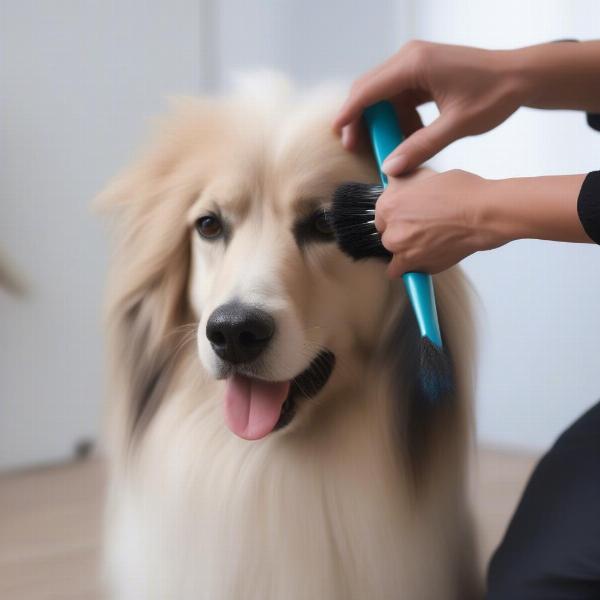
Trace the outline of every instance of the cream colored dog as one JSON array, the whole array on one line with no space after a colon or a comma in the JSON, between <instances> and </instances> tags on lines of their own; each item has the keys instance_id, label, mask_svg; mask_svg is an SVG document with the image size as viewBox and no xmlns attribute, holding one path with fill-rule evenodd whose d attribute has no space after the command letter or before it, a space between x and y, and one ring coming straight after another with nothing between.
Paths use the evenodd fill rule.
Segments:
<instances>
[{"instance_id":1,"label":"cream colored dog","mask_svg":"<svg viewBox=\"0 0 600 600\"><path fill-rule=\"evenodd\" d=\"M333 190L344 181L377 181L372 157L345 152L329 125L340 97L323 90L295 96L285 82L259 79L253 93L247 89L226 98L182 100L164 123L153 148L104 192L100 202L114 213L117 232L109 301L110 352L113 374L109 429L112 454L112 484L107 513L107 566L113 597L122 600L385 600L464 600L476 596L479 586L470 518L465 499L465 457L469 441L472 355L471 316L465 282L457 268L434 278L443 332L455 366L458 390L452 401L441 407L421 407L408 385L418 333L401 282L386 279L384 265L372 259L354 263L337 249L326 214Z\"/></svg>"}]
</instances>

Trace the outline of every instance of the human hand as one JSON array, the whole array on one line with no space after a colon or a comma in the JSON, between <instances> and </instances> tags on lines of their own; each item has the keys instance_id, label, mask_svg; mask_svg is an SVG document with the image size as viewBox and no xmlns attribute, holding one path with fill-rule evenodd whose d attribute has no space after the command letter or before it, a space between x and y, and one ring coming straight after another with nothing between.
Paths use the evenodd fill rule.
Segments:
<instances>
[{"instance_id":1,"label":"human hand","mask_svg":"<svg viewBox=\"0 0 600 600\"><path fill-rule=\"evenodd\" d=\"M394 278L411 271L420 271L434 274L453 266L474 252L496 248L517 239L538 239L578 243L592 243L579 218L577 208L579 193L585 178L584 174L491 180L460 170L437 173L427 169L420 169L413 174L400 177L390 177L388 186L377 201L375 211L375 225L382 237L382 245L394 255L388 267L388 275Z\"/></svg>"},{"instance_id":2,"label":"human hand","mask_svg":"<svg viewBox=\"0 0 600 600\"><path fill-rule=\"evenodd\" d=\"M488 229L483 217L491 182L468 172L456 170L438 174L426 169L421 169L411 175L389 179L389 185L378 200L376 206L375 225L382 237L382 243L394 256L388 267L388 276L397 277L408 271L420 271L434 274L455 265L467 256L479 250L492 248L502 244L503 240L493 231Z\"/></svg>"},{"instance_id":3,"label":"human hand","mask_svg":"<svg viewBox=\"0 0 600 600\"><path fill-rule=\"evenodd\" d=\"M366 107L386 98L393 104L403 129L408 137L387 157L383 169L389 175L396 175L413 170L452 142L462 137L482 133L496 127L512 114L524 101L525 86L516 66L519 62L516 55L519 51L493 51L467 47L414 41L407 44L385 62L356 80L346 101L334 121L334 130L341 132L343 145L350 150L356 147L359 136L361 114ZM433 100L440 111L439 117L424 128L416 107Z\"/></svg>"}]
</instances>

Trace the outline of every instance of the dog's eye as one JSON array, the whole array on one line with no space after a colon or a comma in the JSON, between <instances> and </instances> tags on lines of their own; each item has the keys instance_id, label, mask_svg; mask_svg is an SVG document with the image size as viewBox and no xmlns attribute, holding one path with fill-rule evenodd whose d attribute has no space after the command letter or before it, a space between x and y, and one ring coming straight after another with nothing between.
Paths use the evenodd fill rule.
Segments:
<instances>
[{"instance_id":1,"label":"dog's eye","mask_svg":"<svg viewBox=\"0 0 600 600\"><path fill-rule=\"evenodd\" d=\"M321 235L329 237L333 235L333 228L330 215L328 211L324 210L319 210L313 214L312 220L312 224L315 230Z\"/></svg>"},{"instance_id":2,"label":"dog's eye","mask_svg":"<svg viewBox=\"0 0 600 600\"><path fill-rule=\"evenodd\" d=\"M333 227L330 214L326 209L320 208L308 216L302 219L296 223L293 230L297 243L301 246L308 243L318 243L333 242L335 239Z\"/></svg>"},{"instance_id":3,"label":"dog's eye","mask_svg":"<svg viewBox=\"0 0 600 600\"><path fill-rule=\"evenodd\" d=\"M197 219L195 226L198 232L203 238L210 239L215 239L221 236L223 232L223 225L217 216L213 215L207 215Z\"/></svg>"}]
</instances>

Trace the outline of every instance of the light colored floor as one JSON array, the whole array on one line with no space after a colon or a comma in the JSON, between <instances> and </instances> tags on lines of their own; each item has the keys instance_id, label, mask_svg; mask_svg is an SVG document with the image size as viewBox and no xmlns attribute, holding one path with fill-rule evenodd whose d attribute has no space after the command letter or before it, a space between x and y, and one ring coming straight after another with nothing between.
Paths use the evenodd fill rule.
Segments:
<instances>
[{"instance_id":1,"label":"light colored floor","mask_svg":"<svg viewBox=\"0 0 600 600\"><path fill-rule=\"evenodd\" d=\"M97 570L102 513L102 500L104 485L104 470L102 461L92 459L62 466L0 476L0 599L9 600L97 600L102 597L99 588ZM536 459L531 456L488 450L480 451L474 474L474 506L480 526L481 550L484 561L488 558L501 536Z\"/></svg>"}]
</instances>

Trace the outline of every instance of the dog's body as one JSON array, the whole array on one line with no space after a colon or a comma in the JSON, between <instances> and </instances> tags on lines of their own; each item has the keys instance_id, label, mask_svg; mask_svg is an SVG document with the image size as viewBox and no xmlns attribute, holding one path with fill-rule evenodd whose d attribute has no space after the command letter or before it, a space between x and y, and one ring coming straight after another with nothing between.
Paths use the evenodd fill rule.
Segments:
<instances>
[{"instance_id":1,"label":"dog's body","mask_svg":"<svg viewBox=\"0 0 600 600\"><path fill-rule=\"evenodd\" d=\"M328 126L335 103L321 95L294 103L286 91L275 94L185 103L168 123L155 150L104 192L103 203L121 209L122 229L113 268L109 320L115 376L110 415L112 483L108 509L107 559L113 595L120 600L231 600L468 599L478 592L477 568L465 495L465 460L469 434L472 349L470 303L463 278L456 268L435 278L444 339L452 353L458 382L455 398L445 406L427 409L412 402L408 371L417 334L401 283L386 280L383 266L375 261L354 263L337 249L319 215L337 185L347 180L374 181L376 176L372 159L345 153ZM262 330L245 347L223 347L223 328L257 313Z\"/></svg>"}]
</instances>

